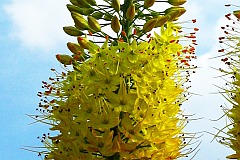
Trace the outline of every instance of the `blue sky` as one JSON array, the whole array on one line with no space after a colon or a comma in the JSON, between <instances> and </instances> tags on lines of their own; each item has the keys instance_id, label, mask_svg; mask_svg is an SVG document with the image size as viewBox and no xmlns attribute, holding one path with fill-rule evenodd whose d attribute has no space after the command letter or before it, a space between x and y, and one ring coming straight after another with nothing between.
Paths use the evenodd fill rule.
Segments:
<instances>
[{"instance_id":1,"label":"blue sky","mask_svg":"<svg viewBox=\"0 0 240 160\"><path fill-rule=\"evenodd\" d=\"M66 47L67 41L76 41L72 38L66 36L62 30L62 26L72 25L72 21L68 12L65 6L69 0L1 0L0 9L0 71L1 75L0 82L0 135L1 139L0 154L0 159L6 159L17 160L21 159L28 160L32 160L39 159L36 154L19 149L26 145L37 146L42 145L36 137L48 132L48 127L41 124L27 125L33 121L25 114L34 114L38 105L39 99L36 95L38 91L41 91L41 81L46 80L52 75L50 69L51 68L61 69L58 63L55 59L55 54L60 53L69 53ZM225 120L214 122L208 119L216 119L223 114L219 106L227 102L219 95L209 93L217 92L217 88L212 84L224 84L220 80L212 77L220 74L209 68L209 66L214 66L217 68L223 65L217 60L209 60L208 58L217 55L217 51L219 47L217 39L221 34L220 26L227 23L223 16L234 8L228 9L223 5L227 3L233 3L237 4L237 0L194 0L189 0L186 4L187 12L182 19L197 19L197 23L195 27L199 27L197 54L199 57L196 62L199 67L196 73L192 78L192 87L191 91L203 95L201 96L193 96L184 105L186 112L192 114L196 113L195 117L205 117L197 121L191 121L186 130L193 132L206 130L215 133L214 126L220 128L225 125ZM210 143L213 137L207 133L198 140L202 141L199 152L194 159L199 160L224 160L226 155L233 152L215 142Z\"/></svg>"}]
</instances>

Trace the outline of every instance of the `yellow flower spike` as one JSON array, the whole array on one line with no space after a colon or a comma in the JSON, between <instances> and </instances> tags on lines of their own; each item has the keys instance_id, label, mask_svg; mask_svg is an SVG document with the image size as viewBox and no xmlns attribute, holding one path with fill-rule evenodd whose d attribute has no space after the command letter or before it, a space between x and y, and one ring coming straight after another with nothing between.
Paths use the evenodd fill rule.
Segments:
<instances>
[{"instance_id":1,"label":"yellow flower spike","mask_svg":"<svg viewBox=\"0 0 240 160\"><path fill-rule=\"evenodd\" d=\"M230 102L231 108L222 107L224 114L229 118L229 123L214 136L220 140L217 141L226 146L231 148L235 153L228 156L225 158L232 159L240 159L240 139L239 135L240 131L240 127L239 123L240 119L239 117L240 111L240 93L239 72L240 68L239 63L239 39L240 35L238 31L240 26L236 23L239 19L238 15L239 11L233 11L234 18L231 13L224 15L229 20L231 25L227 25L220 28L225 32L225 36L219 38L219 43L221 43L221 47L218 51L222 56L221 61L227 65L227 69L219 69L228 79L232 78L225 84L227 85L221 89L223 90L221 93L226 100ZM228 7L232 5L224 5ZM238 6L235 5L235 7L240 7Z\"/></svg>"},{"instance_id":2,"label":"yellow flower spike","mask_svg":"<svg viewBox=\"0 0 240 160\"><path fill-rule=\"evenodd\" d=\"M135 5L133 4L131 4L127 10L126 15L127 20L132 21L134 19L135 15Z\"/></svg>"},{"instance_id":3,"label":"yellow flower spike","mask_svg":"<svg viewBox=\"0 0 240 160\"><path fill-rule=\"evenodd\" d=\"M88 23L90 27L94 30L98 32L101 31L101 27L99 23L98 23L96 19L91 16L88 16Z\"/></svg>"},{"instance_id":4,"label":"yellow flower spike","mask_svg":"<svg viewBox=\"0 0 240 160\"><path fill-rule=\"evenodd\" d=\"M120 31L120 24L119 20L116 15L114 16L113 17L111 21L111 27L114 32L117 33Z\"/></svg>"},{"instance_id":5,"label":"yellow flower spike","mask_svg":"<svg viewBox=\"0 0 240 160\"><path fill-rule=\"evenodd\" d=\"M150 32L155 26L157 23L158 19L154 18L156 19L152 19L148 21L144 24L143 29L142 29L144 33Z\"/></svg>"}]
</instances>

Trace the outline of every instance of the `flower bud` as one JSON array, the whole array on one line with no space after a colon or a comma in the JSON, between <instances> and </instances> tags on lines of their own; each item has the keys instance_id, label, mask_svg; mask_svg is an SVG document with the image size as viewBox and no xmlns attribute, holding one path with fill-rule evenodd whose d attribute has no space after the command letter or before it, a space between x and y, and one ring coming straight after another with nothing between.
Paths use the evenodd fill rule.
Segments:
<instances>
[{"instance_id":1,"label":"flower bud","mask_svg":"<svg viewBox=\"0 0 240 160\"><path fill-rule=\"evenodd\" d=\"M63 27L64 32L67 34L71 36L80 36L84 34L83 32L76 28L71 26L65 26L67 27Z\"/></svg>"},{"instance_id":2,"label":"flower bud","mask_svg":"<svg viewBox=\"0 0 240 160\"><path fill-rule=\"evenodd\" d=\"M84 50L79 44L75 44L75 43L68 42L67 45L68 49L73 53L76 54L81 54L85 51Z\"/></svg>"},{"instance_id":3,"label":"flower bud","mask_svg":"<svg viewBox=\"0 0 240 160\"><path fill-rule=\"evenodd\" d=\"M87 0L88 3L93 6L97 6L97 4L95 0Z\"/></svg>"},{"instance_id":4,"label":"flower bud","mask_svg":"<svg viewBox=\"0 0 240 160\"><path fill-rule=\"evenodd\" d=\"M94 12L92 15L92 17L96 18L94 19L98 19L102 18L103 14L102 12Z\"/></svg>"},{"instance_id":5,"label":"flower bud","mask_svg":"<svg viewBox=\"0 0 240 160\"><path fill-rule=\"evenodd\" d=\"M79 27L81 29L89 29L88 23L82 15L75 12L72 12L71 14L74 21L77 27Z\"/></svg>"},{"instance_id":6,"label":"flower bud","mask_svg":"<svg viewBox=\"0 0 240 160\"><path fill-rule=\"evenodd\" d=\"M105 12L104 17L103 19L107 21L111 21L113 17L111 14L107 13L106 14Z\"/></svg>"},{"instance_id":7,"label":"flower bud","mask_svg":"<svg viewBox=\"0 0 240 160\"><path fill-rule=\"evenodd\" d=\"M57 54L56 57L59 62L65 65L71 65L73 60L73 58L71 56L62 54Z\"/></svg>"},{"instance_id":8,"label":"flower bud","mask_svg":"<svg viewBox=\"0 0 240 160\"><path fill-rule=\"evenodd\" d=\"M182 7L172 7L170 8L169 8L164 11L166 15L169 15L170 17L169 21L173 21L177 19L183 14L186 12L186 9Z\"/></svg>"},{"instance_id":9,"label":"flower bud","mask_svg":"<svg viewBox=\"0 0 240 160\"><path fill-rule=\"evenodd\" d=\"M174 6L178 6L183 4L188 0L168 0L168 3Z\"/></svg>"},{"instance_id":10,"label":"flower bud","mask_svg":"<svg viewBox=\"0 0 240 160\"><path fill-rule=\"evenodd\" d=\"M101 31L101 27L97 20L91 16L88 16L88 24L91 28L97 32Z\"/></svg>"},{"instance_id":11,"label":"flower bud","mask_svg":"<svg viewBox=\"0 0 240 160\"><path fill-rule=\"evenodd\" d=\"M88 15L94 12L94 8L81 8L77 6L68 4L67 3L67 7L70 12L74 12L84 15Z\"/></svg>"},{"instance_id":12,"label":"flower bud","mask_svg":"<svg viewBox=\"0 0 240 160\"><path fill-rule=\"evenodd\" d=\"M135 16L135 5L133 4L131 4L127 10L126 15L127 20L132 21Z\"/></svg>"},{"instance_id":13,"label":"flower bud","mask_svg":"<svg viewBox=\"0 0 240 160\"><path fill-rule=\"evenodd\" d=\"M83 38L79 36L77 39L80 46L85 49L89 49L89 46L87 45L88 41L86 38Z\"/></svg>"},{"instance_id":14,"label":"flower bud","mask_svg":"<svg viewBox=\"0 0 240 160\"><path fill-rule=\"evenodd\" d=\"M76 0L78 4L79 7L84 8L88 8L92 6L85 0Z\"/></svg>"},{"instance_id":15,"label":"flower bud","mask_svg":"<svg viewBox=\"0 0 240 160\"><path fill-rule=\"evenodd\" d=\"M153 18L155 19L151 19L144 24L142 31L145 33L151 31L155 26L158 20L156 19L158 18Z\"/></svg>"},{"instance_id":16,"label":"flower bud","mask_svg":"<svg viewBox=\"0 0 240 160\"><path fill-rule=\"evenodd\" d=\"M116 15L114 16L113 17L111 23L111 27L114 32L117 33L119 32L120 28L120 24L119 20Z\"/></svg>"},{"instance_id":17,"label":"flower bud","mask_svg":"<svg viewBox=\"0 0 240 160\"><path fill-rule=\"evenodd\" d=\"M115 11L119 12L120 10L120 1L118 0L112 0L112 4L111 4Z\"/></svg>"},{"instance_id":18,"label":"flower bud","mask_svg":"<svg viewBox=\"0 0 240 160\"><path fill-rule=\"evenodd\" d=\"M169 20L170 16L158 16L156 26L155 24L155 29L157 27L161 27L163 25Z\"/></svg>"},{"instance_id":19,"label":"flower bud","mask_svg":"<svg viewBox=\"0 0 240 160\"><path fill-rule=\"evenodd\" d=\"M72 4L77 6L78 4L76 0L70 0L70 1Z\"/></svg>"},{"instance_id":20,"label":"flower bud","mask_svg":"<svg viewBox=\"0 0 240 160\"><path fill-rule=\"evenodd\" d=\"M240 10L236 10L238 11L233 11L233 15L239 19L240 19Z\"/></svg>"},{"instance_id":21,"label":"flower bud","mask_svg":"<svg viewBox=\"0 0 240 160\"><path fill-rule=\"evenodd\" d=\"M154 5L152 4L154 4L156 0L144 0L144 8L148 8L152 6Z\"/></svg>"}]
</instances>

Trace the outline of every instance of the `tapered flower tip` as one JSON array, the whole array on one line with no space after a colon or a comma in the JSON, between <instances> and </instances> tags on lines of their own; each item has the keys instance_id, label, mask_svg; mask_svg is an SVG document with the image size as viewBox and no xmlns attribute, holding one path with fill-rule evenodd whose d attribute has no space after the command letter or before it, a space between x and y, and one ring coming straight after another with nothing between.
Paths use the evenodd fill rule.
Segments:
<instances>
[{"instance_id":1,"label":"tapered flower tip","mask_svg":"<svg viewBox=\"0 0 240 160\"><path fill-rule=\"evenodd\" d=\"M152 4L154 4L156 0L144 0L144 6L145 8L149 8L150 7L154 5Z\"/></svg>"},{"instance_id":2,"label":"tapered flower tip","mask_svg":"<svg viewBox=\"0 0 240 160\"><path fill-rule=\"evenodd\" d=\"M111 3L112 7L116 10L115 11L119 12L120 10L120 1L118 0L112 0L112 5Z\"/></svg>"},{"instance_id":3,"label":"tapered flower tip","mask_svg":"<svg viewBox=\"0 0 240 160\"><path fill-rule=\"evenodd\" d=\"M71 26L67 26L63 27L64 32L69 35L72 36L80 36L84 34L83 32L76 28Z\"/></svg>"},{"instance_id":4,"label":"tapered flower tip","mask_svg":"<svg viewBox=\"0 0 240 160\"><path fill-rule=\"evenodd\" d=\"M111 23L111 27L114 32L117 33L119 32L120 28L120 22L116 15L114 16L113 17Z\"/></svg>"},{"instance_id":5,"label":"tapered flower tip","mask_svg":"<svg viewBox=\"0 0 240 160\"><path fill-rule=\"evenodd\" d=\"M160 27L166 23L171 17L168 15L164 15L166 16L158 16L156 26L155 24L155 28L158 27Z\"/></svg>"},{"instance_id":6,"label":"tapered flower tip","mask_svg":"<svg viewBox=\"0 0 240 160\"><path fill-rule=\"evenodd\" d=\"M150 32L155 26L158 20L159 19L155 18L153 19L152 19L148 21L144 24L143 29L142 29L144 33Z\"/></svg>"},{"instance_id":7,"label":"tapered flower tip","mask_svg":"<svg viewBox=\"0 0 240 160\"><path fill-rule=\"evenodd\" d=\"M188 0L168 0L168 3L174 6L177 6L182 5Z\"/></svg>"},{"instance_id":8,"label":"tapered flower tip","mask_svg":"<svg viewBox=\"0 0 240 160\"><path fill-rule=\"evenodd\" d=\"M132 21L135 16L135 6L133 3L132 6L131 4L127 10L126 14L126 18L131 21L131 19Z\"/></svg>"},{"instance_id":9,"label":"tapered flower tip","mask_svg":"<svg viewBox=\"0 0 240 160\"><path fill-rule=\"evenodd\" d=\"M71 65L73 60L73 58L71 56L62 54L57 54L56 57L59 62L65 65Z\"/></svg>"},{"instance_id":10,"label":"tapered flower tip","mask_svg":"<svg viewBox=\"0 0 240 160\"><path fill-rule=\"evenodd\" d=\"M240 10L235 10L237 11L233 11L233 15L236 17L238 18L236 19L240 19Z\"/></svg>"},{"instance_id":11,"label":"tapered flower tip","mask_svg":"<svg viewBox=\"0 0 240 160\"><path fill-rule=\"evenodd\" d=\"M97 32L101 31L101 27L97 20L93 17L92 16L88 16L88 24L90 27L91 28Z\"/></svg>"},{"instance_id":12,"label":"tapered flower tip","mask_svg":"<svg viewBox=\"0 0 240 160\"><path fill-rule=\"evenodd\" d=\"M176 20L182 15L186 12L186 9L182 7L173 7L169 8L164 11L167 16L168 14L171 18L170 17L169 21L173 21Z\"/></svg>"},{"instance_id":13,"label":"tapered flower tip","mask_svg":"<svg viewBox=\"0 0 240 160\"><path fill-rule=\"evenodd\" d=\"M88 23L82 15L76 12L71 12L71 14L76 26L78 27L76 28L85 29L89 29Z\"/></svg>"}]
</instances>

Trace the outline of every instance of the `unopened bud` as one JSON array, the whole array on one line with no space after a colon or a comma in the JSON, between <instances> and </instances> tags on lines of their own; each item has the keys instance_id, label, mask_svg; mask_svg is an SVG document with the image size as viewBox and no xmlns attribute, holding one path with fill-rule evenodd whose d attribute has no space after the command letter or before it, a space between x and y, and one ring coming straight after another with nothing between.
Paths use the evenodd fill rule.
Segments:
<instances>
[{"instance_id":1,"label":"unopened bud","mask_svg":"<svg viewBox=\"0 0 240 160\"><path fill-rule=\"evenodd\" d=\"M117 33L119 32L120 28L120 24L119 20L116 15L114 16L113 17L111 23L111 27L114 32Z\"/></svg>"},{"instance_id":2,"label":"unopened bud","mask_svg":"<svg viewBox=\"0 0 240 160\"><path fill-rule=\"evenodd\" d=\"M153 19L151 19L144 24L143 29L142 29L144 33L151 31L155 26L157 22L157 19L155 18Z\"/></svg>"},{"instance_id":3,"label":"unopened bud","mask_svg":"<svg viewBox=\"0 0 240 160\"><path fill-rule=\"evenodd\" d=\"M75 12L71 12L73 13L71 14L76 26L80 28L81 29L89 29L88 23L82 15Z\"/></svg>"},{"instance_id":4,"label":"unopened bud","mask_svg":"<svg viewBox=\"0 0 240 160\"><path fill-rule=\"evenodd\" d=\"M236 10L238 11L233 11L233 15L239 19L240 19L240 10Z\"/></svg>"},{"instance_id":5,"label":"unopened bud","mask_svg":"<svg viewBox=\"0 0 240 160\"><path fill-rule=\"evenodd\" d=\"M84 8L88 8L92 6L85 0L76 0L78 4L79 7Z\"/></svg>"},{"instance_id":6,"label":"unopened bud","mask_svg":"<svg viewBox=\"0 0 240 160\"><path fill-rule=\"evenodd\" d=\"M80 46L85 49L89 49L89 46L87 45L88 41L86 38L83 38L79 36L77 39Z\"/></svg>"},{"instance_id":7,"label":"unopened bud","mask_svg":"<svg viewBox=\"0 0 240 160\"><path fill-rule=\"evenodd\" d=\"M144 0L144 6L145 8L149 8L150 7L154 5L152 4L154 4L156 0Z\"/></svg>"},{"instance_id":8,"label":"unopened bud","mask_svg":"<svg viewBox=\"0 0 240 160\"><path fill-rule=\"evenodd\" d=\"M127 20L132 21L135 16L135 6L133 3L132 6L131 4L127 10L126 15Z\"/></svg>"},{"instance_id":9,"label":"unopened bud","mask_svg":"<svg viewBox=\"0 0 240 160\"><path fill-rule=\"evenodd\" d=\"M182 7L173 7L169 8L164 11L166 15L169 15L170 17L169 21L173 21L177 19L186 12L186 9Z\"/></svg>"},{"instance_id":10,"label":"unopened bud","mask_svg":"<svg viewBox=\"0 0 240 160\"><path fill-rule=\"evenodd\" d=\"M105 13L103 19L107 21L111 21L113 17L111 14L107 13Z\"/></svg>"},{"instance_id":11,"label":"unopened bud","mask_svg":"<svg viewBox=\"0 0 240 160\"><path fill-rule=\"evenodd\" d=\"M67 27L63 27L64 32L67 34L71 36L80 36L84 34L83 32L76 28L71 26L65 26Z\"/></svg>"},{"instance_id":12,"label":"unopened bud","mask_svg":"<svg viewBox=\"0 0 240 160\"><path fill-rule=\"evenodd\" d=\"M87 0L88 3L93 6L97 6L97 4L95 0Z\"/></svg>"},{"instance_id":13,"label":"unopened bud","mask_svg":"<svg viewBox=\"0 0 240 160\"><path fill-rule=\"evenodd\" d=\"M183 4L188 0L168 0L168 3L174 6L178 6Z\"/></svg>"},{"instance_id":14,"label":"unopened bud","mask_svg":"<svg viewBox=\"0 0 240 160\"><path fill-rule=\"evenodd\" d=\"M101 31L101 27L97 20L91 16L88 16L88 24L91 28L97 32Z\"/></svg>"},{"instance_id":15,"label":"unopened bud","mask_svg":"<svg viewBox=\"0 0 240 160\"><path fill-rule=\"evenodd\" d=\"M56 57L59 62L65 65L71 65L73 60L73 58L71 56L62 54L57 54Z\"/></svg>"},{"instance_id":16,"label":"unopened bud","mask_svg":"<svg viewBox=\"0 0 240 160\"><path fill-rule=\"evenodd\" d=\"M120 10L120 1L118 0L112 0L112 4L111 4L115 11L119 12Z\"/></svg>"},{"instance_id":17,"label":"unopened bud","mask_svg":"<svg viewBox=\"0 0 240 160\"><path fill-rule=\"evenodd\" d=\"M169 20L170 16L159 16L157 19L157 24L156 22L155 29L157 27L161 27L163 25Z\"/></svg>"},{"instance_id":18,"label":"unopened bud","mask_svg":"<svg viewBox=\"0 0 240 160\"><path fill-rule=\"evenodd\" d=\"M76 54L81 54L85 51L84 50L79 44L75 44L75 43L68 42L67 45L68 49L73 53Z\"/></svg>"},{"instance_id":19,"label":"unopened bud","mask_svg":"<svg viewBox=\"0 0 240 160\"><path fill-rule=\"evenodd\" d=\"M83 15L87 15L91 14L95 11L94 8L81 8L77 6L73 5L67 4L67 7L70 12L75 12Z\"/></svg>"},{"instance_id":20,"label":"unopened bud","mask_svg":"<svg viewBox=\"0 0 240 160\"><path fill-rule=\"evenodd\" d=\"M97 18L95 19L99 19L102 18L103 14L102 12L94 12L92 15L92 17Z\"/></svg>"}]
</instances>

